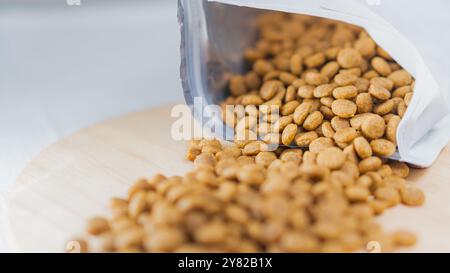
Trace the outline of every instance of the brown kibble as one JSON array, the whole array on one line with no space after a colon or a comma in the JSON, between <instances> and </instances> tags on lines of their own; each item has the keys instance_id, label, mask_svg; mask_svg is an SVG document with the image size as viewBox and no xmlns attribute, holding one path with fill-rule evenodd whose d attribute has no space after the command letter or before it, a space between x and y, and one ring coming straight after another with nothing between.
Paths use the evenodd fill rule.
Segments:
<instances>
[{"instance_id":1,"label":"brown kibble","mask_svg":"<svg viewBox=\"0 0 450 273\"><path fill-rule=\"evenodd\" d=\"M142 243L142 241L144 237L144 232L142 228L143 227L141 227L134 226L127 229L124 229L115 236L114 243L115 248L123 252L128 252L125 250L132 249L136 249L140 247Z\"/></svg>"},{"instance_id":2,"label":"brown kibble","mask_svg":"<svg viewBox=\"0 0 450 273\"><path fill-rule=\"evenodd\" d=\"M305 65L309 68L315 68L320 66L324 64L326 60L324 54L319 52L319 53L313 55L305 59Z\"/></svg>"},{"instance_id":3,"label":"brown kibble","mask_svg":"<svg viewBox=\"0 0 450 273\"><path fill-rule=\"evenodd\" d=\"M409 85L412 83L412 78L410 74L404 70L402 69L403 70L398 70L394 72L393 72L387 77L393 82L395 87L401 87Z\"/></svg>"},{"instance_id":4,"label":"brown kibble","mask_svg":"<svg viewBox=\"0 0 450 273\"><path fill-rule=\"evenodd\" d=\"M393 97L397 97L404 98L406 94L413 92L411 86L407 85L409 86L403 86L398 88L393 91L392 96Z\"/></svg>"},{"instance_id":5,"label":"brown kibble","mask_svg":"<svg viewBox=\"0 0 450 273\"><path fill-rule=\"evenodd\" d=\"M260 152L262 151L262 147L263 143L260 141L255 141L248 143L242 150L242 154L248 156L252 156L256 155Z\"/></svg>"},{"instance_id":6,"label":"brown kibble","mask_svg":"<svg viewBox=\"0 0 450 273\"><path fill-rule=\"evenodd\" d=\"M372 59L371 64L374 69L381 75L384 76L388 76L392 71L390 66L384 59L379 57L376 57Z\"/></svg>"},{"instance_id":7,"label":"brown kibble","mask_svg":"<svg viewBox=\"0 0 450 273\"><path fill-rule=\"evenodd\" d=\"M394 85L393 81L387 78L383 77L375 77L371 79L370 80L370 84L375 86L379 86L384 88L390 91L392 90Z\"/></svg>"},{"instance_id":8,"label":"brown kibble","mask_svg":"<svg viewBox=\"0 0 450 273\"><path fill-rule=\"evenodd\" d=\"M395 176L388 176L384 178L382 183L386 186L394 188L398 190L400 190L404 188L406 184L406 181L402 178Z\"/></svg>"},{"instance_id":9,"label":"brown kibble","mask_svg":"<svg viewBox=\"0 0 450 273\"><path fill-rule=\"evenodd\" d=\"M269 80L271 81L266 81L263 85L260 90L260 96L265 100L269 100L279 92L282 92L282 89L284 89L284 86L282 82L277 80Z\"/></svg>"},{"instance_id":10,"label":"brown kibble","mask_svg":"<svg viewBox=\"0 0 450 273\"><path fill-rule=\"evenodd\" d=\"M378 115L383 116L387 114L392 112L394 108L394 100L391 99L381 103L374 108L373 112Z\"/></svg>"},{"instance_id":11,"label":"brown kibble","mask_svg":"<svg viewBox=\"0 0 450 273\"><path fill-rule=\"evenodd\" d=\"M388 207L391 207L396 205L401 202L400 201L400 196L398 192L399 191L394 188L390 187L379 187L375 192L375 196L378 200L385 201Z\"/></svg>"},{"instance_id":12,"label":"brown kibble","mask_svg":"<svg viewBox=\"0 0 450 273\"><path fill-rule=\"evenodd\" d=\"M404 98L404 103L407 105L405 106L409 106L409 104L410 104L413 97L413 93L411 92L409 93L407 93Z\"/></svg>"},{"instance_id":13,"label":"brown kibble","mask_svg":"<svg viewBox=\"0 0 450 273\"><path fill-rule=\"evenodd\" d=\"M335 132L333 128L332 127L331 123L329 121L325 121L322 123L321 130L322 132L325 137L329 138L333 138Z\"/></svg>"},{"instance_id":14,"label":"brown kibble","mask_svg":"<svg viewBox=\"0 0 450 273\"><path fill-rule=\"evenodd\" d=\"M328 77L320 73L316 72L306 72L305 76L305 80L307 84L317 86L319 85L328 83L329 81ZM309 97L312 98L312 97L313 96Z\"/></svg>"},{"instance_id":15,"label":"brown kibble","mask_svg":"<svg viewBox=\"0 0 450 273\"><path fill-rule=\"evenodd\" d=\"M353 141L358 135L357 131L353 128L352 127L348 127L346 128L338 129L334 135L334 139L336 142L340 142L347 143Z\"/></svg>"},{"instance_id":16,"label":"brown kibble","mask_svg":"<svg viewBox=\"0 0 450 273\"><path fill-rule=\"evenodd\" d=\"M355 84L358 79L358 77L350 73L341 73L337 75L336 75L334 79L335 83L336 83L340 86L350 86Z\"/></svg>"},{"instance_id":17,"label":"brown kibble","mask_svg":"<svg viewBox=\"0 0 450 273\"><path fill-rule=\"evenodd\" d=\"M380 156L389 156L395 153L396 149L395 145L391 142L385 139L377 139L371 141L370 145L374 153Z\"/></svg>"},{"instance_id":18,"label":"brown kibble","mask_svg":"<svg viewBox=\"0 0 450 273\"><path fill-rule=\"evenodd\" d=\"M298 88L297 93L298 97L306 99L310 99L313 98L314 94L314 90L315 90L314 86L310 85L304 85Z\"/></svg>"},{"instance_id":19,"label":"brown kibble","mask_svg":"<svg viewBox=\"0 0 450 273\"><path fill-rule=\"evenodd\" d=\"M392 174L399 177L404 178L408 177L409 173L409 168L407 164L403 162L394 161L390 161L389 164L392 170Z\"/></svg>"},{"instance_id":20,"label":"brown kibble","mask_svg":"<svg viewBox=\"0 0 450 273\"><path fill-rule=\"evenodd\" d=\"M332 109L333 113L342 118L349 118L354 116L357 110L357 107L355 103L349 100L343 99L336 99L332 104Z\"/></svg>"},{"instance_id":21,"label":"brown kibble","mask_svg":"<svg viewBox=\"0 0 450 273\"><path fill-rule=\"evenodd\" d=\"M214 156L211 154L207 153L203 153L199 155L198 155L194 161L194 165L197 166L212 166L216 164L216 160Z\"/></svg>"},{"instance_id":22,"label":"brown kibble","mask_svg":"<svg viewBox=\"0 0 450 273\"><path fill-rule=\"evenodd\" d=\"M261 170L261 166L254 164L248 164L243 166L238 170L237 177L239 181L245 184L252 185L259 185L263 182L264 178L264 174Z\"/></svg>"},{"instance_id":23,"label":"brown kibble","mask_svg":"<svg viewBox=\"0 0 450 273\"><path fill-rule=\"evenodd\" d=\"M87 224L87 232L92 235L98 235L103 233L109 230L110 228L109 223L105 218L101 217L94 217L89 220Z\"/></svg>"},{"instance_id":24,"label":"brown kibble","mask_svg":"<svg viewBox=\"0 0 450 273\"><path fill-rule=\"evenodd\" d=\"M303 124L303 128L310 131L314 130L321 125L322 122L324 117L322 113L319 111L314 111L316 112L311 113L305 120Z\"/></svg>"},{"instance_id":25,"label":"brown kibble","mask_svg":"<svg viewBox=\"0 0 450 273\"><path fill-rule=\"evenodd\" d=\"M138 192L132 196L129 202L128 211L130 217L134 219L138 219L136 218L146 209L147 205L147 201L146 197L147 197L146 193L142 191Z\"/></svg>"},{"instance_id":26,"label":"brown kibble","mask_svg":"<svg viewBox=\"0 0 450 273\"><path fill-rule=\"evenodd\" d=\"M334 61L330 62L329 62L323 66L320 72L322 74L326 76L330 79L334 76L335 76L337 72L338 72L340 67L338 63Z\"/></svg>"},{"instance_id":27,"label":"brown kibble","mask_svg":"<svg viewBox=\"0 0 450 273\"><path fill-rule=\"evenodd\" d=\"M371 139L376 139L381 137L384 135L386 126L384 120L381 116L377 115L371 115L364 119L364 120L361 126L361 130L364 136Z\"/></svg>"},{"instance_id":28,"label":"brown kibble","mask_svg":"<svg viewBox=\"0 0 450 273\"><path fill-rule=\"evenodd\" d=\"M405 247L411 246L415 244L416 244L417 238L413 233L407 231L401 230L394 232L392 236L393 236L394 243L400 246Z\"/></svg>"},{"instance_id":29,"label":"brown kibble","mask_svg":"<svg viewBox=\"0 0 450 273\"><path fill-rule=\"evenodd\" d=\"M283 151L280 156L279 159L284 162L293 162L297 164L300 164L302 160L302 157L303 151L299 149L288 149L284 151Z\"/></svg>"},{"instance_id":30,"label":"brown kibble","mask_svg":"<svg viewBox=\"0 0 450 273\"><path fill-rule=\"evenodd\" d=\"M259 105L263 103L264 101L258 95L254 94L247 94L249 95L244 95L242 98L241 104L244 105Z\"/></svg>"},{"instance_id":31,"label":"brown kibble","mask_svg":"<svg viewBox=\"0 0 450 273\"><path fill-rule=\"evenodd\" d=\"M174 250L183 244L186 240L185 234L178 228L172 227L166 227L164 228L156 228L150 236L146 236L144 240L144 246L146 250L153 252L161 252L161 251L165 252Z\"/></svg>"},{"instance_id":32,"label":"brown kibble","mask_svg":"<svg viewBox=\"0 0 450 273\"><path fill-rule=\"evenodd\" d=\"M309 145L309 151L313 153L318 153L330 147L333 147L334 145L334 141L330 138L324 137L320 137L311 141Z\"/></svg>"},{"instance_id":33,"label":"brown kibble","mask_svg":"<svg viewBox=\"0 0 450 273\"><path fill-rule=\"evenodd\" d=\"M276 160L277 158L276 154L272 152L268 152L264 151L257 154L255 158L255 163L258 164L265 166L263 167L268 167L272 161Z\"/></svg>"},{"instance_id":34,"label":"brown kibble","mask_svg":"<svg viewBox=\"0 0 450 273\"><path fill-rule=\"evenodd\" d=\"M367 140L363 137L358 137L354 140L353 144L356 152L360 158L364 159L372 156L372 150L371 146Z\"/></svg>"},{"instance_id":35,"label":"brown kibble","mask_svg":"<svg viewBox=\"0 0 450 273\"><path fill-rule=\"evenodd\" d=\"M291 85L286 89L285 102L289 102L295 100L297 97L297 89L292 85Z\"/></svg>"},{"instance_id":36,"label":"brown kibble","mask_svg":"<svg viewBox=\"0 0 450 273\"><path fill-rule=\"evenodd\" d=\"M268 73L274 70L274 68L272 64L271 64L267 61L260 59L255 62L253 66L253 69L258 75L263 76Z\"/></svg>"},{"instance_id":37,"label":"brown kibble","mask_svg":"<svg viewBox=\"0 0 450 273\"><path fill-rule=\"evenodd\" d=\"M348 187L345 191L345 193L349 200L355 202L364 202L369 198L370 194L369 190L367 188L359 186L350 186L352 187Z\"/></svg>"},{"instance_id":38,"label":"brown kibble","mask_svg":"<svg viewBox=\"0 0 450 273\"><path fill-rule=\"evenodd\" d=\"M324 166L331 169L336 169L341 168L345 161L345 156L341 149L340 149L336 147L330 147L318 153L317 158L317 164Z\"/></svg>"},{"instance_id":39,"label":"brown kibble","mask_svg":"<svg viewBox=\"0 0 450 273\"><path fill-rule=\"evenodd\" d=\"M358 67L361 65L362 61L362 57L360 53L356 50L352 48L345 48L340 51L337 57L337 60L340 66L344 68L349 68Z\"/></svg>"},{"instance_id":40,"label":"brown kibble","mask_svg":"<svg viewBox=\"0 0 450 273\"><path fill-rule=\"evenodd\" d=\"M235 96L239 96L244 94L247 92L247 88L246 86L244 77L240 75L236 75L232 77L229 82L229 87L231 94Z\"/></svg>"},{"instance_id":41,"label":"brown kibble","mask_svg":"<svg viewBox=\"0 0 450 273\"><path fill-rule=\"evenodd\" d=\"M259 88L261 84L261 80L258 75L258 74L253 71L249 71L244 77L245 83L248 89L253 90L255 90Z\"/></svg>"},{"instance_id":42,"label":"brown kibble","mask_svg":"<svg viewBox=\"0 0 450 273\"><path fill-rule=\"evenodd\" d=\"M362 56L366 57L370 57L374 55L375 53L376 45L374 41L369 37L362 37L356 41L354 47L355 45L355 49L356 49L360 52Z\"/></svg>"},{"instance_id":43,"label":"brown kibble","mask_svg":"<svg viewBox=\"0 0 450 273\"><path fill-rule=\"evenodd\" d=\"M282 143L285 145L290 145L294 139L297 133L298 128L296 124L292 124L292 123L288 125L287 125L282 134Z\"/></svg>"},{"instance_id":44,"label":"brown kibble","mask_svg":"<svg viewBox=\"0 0 450 273\"><path fill-rule=\"evenodd\" d=\"M369 88L369 93L374 97L380 100L386 100L390 98L391 97L391 93L387 89L380 85L377 85L371 84Z\"/></svg>"},{"instance_id":45,"label":"brown kibble","mask_svg":"<svg viewBox=\"0 0 450 273\"><path fill-rule=\"evenodd\" d=\"M303 71L303 59L301 55L299 54L295 54L291 57L290 62L290 69L292 73L296 75L300 75Z\"/></svg>"},{"instance_id":46,"label":"brown kibble","mask_svg":"<svg viewBox=\"0 0 450 273\"><path fill-rule=\"evenodd\" d=\"M290 73L286 72L281 72L279 76L279 78L284 84L289 85L293 83L297 78L296 76Z\"/></svg>"},{"instance_id":47,"label":"brown kibble","mask_svg":"<svg viewBox=\"0 0 450 273\"><path fill-rule=\"evenodd\" d=\"M386 138L390 141L394 143L397 143L397 138L396 136L398 127L400 123L401 119L399 116L395 115L396 116L391 117L387 124L386 129Z\"/></svg>"},{"instance_id":48,"label":"brown kibble","mask_svg":"<svg viewBox=\"0 0 450 273\"><path fill-rule=\"evenodd\" d=\"M294 113L295 109L299 106L300 103L297 101L290 101L282 106L280 110L281 115L286 116L291 114Z\"/></svg>"},{"instance_id":49,"label":"brown kibble","mask_svg":"<svg viewBox=\"0 0 450 273\"><path fill-rule=\"evenodd\" d=\"M406 112L407 108L406 104L403 100L401 103L400 101L398 105L397 106L397 114L401 117L403 117Z\"/></svg>"},{"instance_id":50,"label":"brown kibble","mask_svg":"<svg viewBox=\"0 0 450 273\"><path fill-rule=\"evenodd\" d=\"M128 193L129 200L135 193L136 193L140 191L147 191L153 189L153 187L149 182L148 184L148 180L144 179L141 179L136 182L135 182L133 186L129 188Z\"/></svg>"},{"instance_id":51,"label":"brown kibble","mask_svg":"<svg viewBox=\"0 0 450 273\"><path fill-rule=\"evenodd\" d=\"M379 46L378 45L376 50L378 55L388 61L392 61L393 60L392 58L387 51L386 51L381 47Z\"/></svg>"},{"instance_id":52,"label":"brown kibble","mask_svg":"<svg viewBox=\"0 0 450 273\"><path fill-rule=\"evenodd\" d=\"M292 123L293 119L293 117L291 116L283 116L276 121L273 126L273 131L278 133L282 133L285 128L290 124Z\"/></svg>"},{"instance_id":53,"label":"brown kibble","mask_svg":"<svg viewBox=\"0 0 450 273\"><path fill-rule=\"evenodd\" d=\"M377 170L381 167L382 163L381 159L377 157L375 157L371 156L373 157L368 157L362 160L359 164L359 169L361 173L364 173Z\"/></svg>"},{"instance_id":54,"label":"brown kibble","mask_svg":"<svg viewBox=\"0 0 450 273\"><path fill-rule=\"evenodd\" d=\"M293 119L296 124L298 125L302 125L305 120L308 116L310 112L312 106L310 103L304 102L298 106L295 110L293 115Z\"/></svg>"},{"instance_id":55,"label":"brown kibble","mask_svg":"<svg viewBox=\"0 0 450 273\"><path fill-rule=\"evenodd\" d=\"M423 192L423 191L418 188L410 186L408 186L400 190L401 197L403 205L404 204L410 206L418 206L422 205L425 201L425 196Z\"/></svg>"},{"instance_id":56,"label":"brown kibble","mask_svg":"<svg viewBox=\"0 0 450 273\"><path fill-rule=\"evenodd\" d=\"M332 84L323 84L316 87L313 92L314 97L319 98L328 97L332 95L334 89L334 85Z\"/></svg>"},{"instance_id":57,"label":"brown kibble","mask_svg":"<svg viewBox=\"0 0 450 273\"><path fill-rule=\"evenodd\" d=\"M348 119L343 118L336 116L330 120L332 121L330 122L332 127L335 131L346 128L350 127L350 123Z\"/></svg>"},{"instance_id":58,"label":"brown kibble","mask_svg":"<svg viewBox=\"0 0 450 273\"><path fill-rule=\"evenodd\" d=\"M300 147L306 147L310 146L311 142L313 141L319 137L318 134L314 131L309 131L311 132L307 132L299 133L295 138L295 143Z\"/></svg>"},{"instance_id":59,"label":"brown kibble","mask_svg":"<svg viewBox=\"0 0 450 273\"><path fill-rule=\"evenodd\" d=\"M358 95L358 91L355 86L350 85L348 86L338 87L333 90L333 97L337 99L351 99L357 96Z\"/></svg>"},{"instance_id":60,"label":"brown kibble","mask_svg":"<svg viewBox=\"0 0 450 273\"><path fill-rule=\"evenodd\" d=\"M224 223L218 222L213 222L211 223L205 224L199 227L195 230L194 237L196 241L200 243L211 244L215 244L224 242L226 239L228 234L228 230Z\"/></svg>"},{"instance_id":61,"label":"brown kibble","mask_svg":"<svg viewBox=\"0 0 450 273\"><path fill-rule=\"evenodd\" d=\"M386 210L388 206L387 202L379 200L373 200L369 202L369 204L372 208L375 214L377 215L381 214Z\"/></svg>"}]
</instances>

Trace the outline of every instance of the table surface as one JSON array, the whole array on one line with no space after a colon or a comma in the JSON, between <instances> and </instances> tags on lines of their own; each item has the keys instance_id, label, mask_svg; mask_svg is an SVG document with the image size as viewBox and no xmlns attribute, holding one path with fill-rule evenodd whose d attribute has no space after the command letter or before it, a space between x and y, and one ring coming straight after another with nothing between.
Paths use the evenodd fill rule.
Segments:
<instances>
[{"instance_id":1,"label":"table surface","mask_svg":"<svg viewBox=\"0 0 450 273\"><path fill-rule=\"evenodd\" d=\"M109 215L107 204L111 197L124 197L128 189L138 178L154 176L157 172L167 175L182 175L192 169L192 163L184 158L188 144L184 140L174 140L171 127L178 118L171 117L171 105L164 107L158 107L122 116L84 129L48 147L29 163L15 182L7 196L8 210L6 214L8 246L10 250L32 252L62 252L66 246L70 246L73 239L85 235L86 220L97 215ZM450 183L448 183L450 159L450 149L444 149L436 163L428 169L412 169L407 184L417 186L425 191L427 199L423 207L409 207L400 205L386 211L378 220L387 231L402 229L409 230L417 234L419 241L413 248L401 249L399 251L430 252L450 252L450 239L448 232L450 225L450 207L447 202L450 191Z\"/></svg>"}]
</instances>

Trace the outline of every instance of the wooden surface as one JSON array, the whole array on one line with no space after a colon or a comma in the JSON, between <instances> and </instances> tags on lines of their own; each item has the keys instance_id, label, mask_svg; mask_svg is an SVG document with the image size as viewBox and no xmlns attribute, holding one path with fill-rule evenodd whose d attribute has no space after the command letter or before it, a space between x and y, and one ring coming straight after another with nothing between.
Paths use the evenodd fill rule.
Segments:
<instances>
[{"instance_id":1,"label":"wooden surface","mask_svg":"<svg viewBox=\"0 0 450 273\"><path fill-rule=\"evenodd\" d=\"M170 175L181 174L190 169L190 163L184 160L186 145L185 141L174 141L170 136L170 127L174 119L170 117L170 106L135 113L105 122L83 130L49 147L38 155L23 171L7 196L6 223L7 237L10 249L16 251L51 252L62 252L71 239L83 233L85 220L94 215L107 213L106 205L112 196L124 196L129 186L138 178L151 176L158 172ZM416 185L425 191L427 198L425 206L417 208L400 206L386 212L379 220L387 230L402 228L416 232L420 240L415 247L404 251L442 252L450 252L450 168L450 150L446 148L434 166L425 170L414 170L408 183Z\"/></svg>"}]
</instances>

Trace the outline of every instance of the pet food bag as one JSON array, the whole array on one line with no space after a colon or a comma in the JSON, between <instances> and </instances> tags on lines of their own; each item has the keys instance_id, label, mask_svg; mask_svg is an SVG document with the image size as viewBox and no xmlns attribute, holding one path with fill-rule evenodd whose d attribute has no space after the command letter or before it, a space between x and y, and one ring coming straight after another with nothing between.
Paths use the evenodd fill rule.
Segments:
<instances>
[{"instance_id":1,"label":"pet food bag","mask_svg":"<svg viewBox=\"0 0 450 273\"><path fill-rule=\"evenodd\" d=\"M308 15L332 19L356 25L365 29L375 42L387 51L391 57L415 78L414 95L398 128L397 134L398 150L391 158L407 162L420 167L428 167L433 163L450 139L450 110L448 98L449 87L442 75L443 66L424 58L421 54L427 43L422 43L420 49L404 35L394 28L392 24L372 11L368 6L382 0L363 1L359 0L317 0L311 1L289 0L220 0L216 1L196 0L179 0L179 20L181 28L181 77L186 103L193 106L194 98L201 98L203 105L217 104L225 98L229 75L243 71L244 67L243 52L256 38L254 20L259 13L269 10ZM407 12L399 12L399 20L410 20L411 28L420 23L409 17ZM216 117L212 122L226 127L221 119ZM224 138L233 139L233 132L227 131ZM439 44L439 37L434 41L428 41L430 45ZM198 110L194 109L194 116L202 115ZM436 26L430 26L431 30Z\"/></svg>"}]
</instances>

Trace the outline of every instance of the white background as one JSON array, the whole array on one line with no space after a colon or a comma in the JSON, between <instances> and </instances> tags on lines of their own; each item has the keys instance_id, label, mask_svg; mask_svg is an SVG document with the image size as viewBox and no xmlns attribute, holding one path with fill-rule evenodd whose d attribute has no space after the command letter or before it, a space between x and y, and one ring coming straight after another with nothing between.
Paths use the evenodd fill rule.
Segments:
<instances>
[{"instance_id":1,"label":"white background","mask_svg":"<svg viewBox=\"0 0 450 273\"><path fill-rule=\"evenodd\" d=\"M5 191L29 160L45 147L63 137L91 124L128 112L176 101L183 101L179 77L179 30L177 22L176 0L81 0L81 6L68 6L65 0L0 0L0 193ZM370 7L387 19L419 46L424 57L431 61L431 65L439 67L440 77L447 83L450 69L450 31L450 3L446 0L369 0L380 5ZM7 249L0 243L0 251Z\"/></svg>"}]
</instances>

